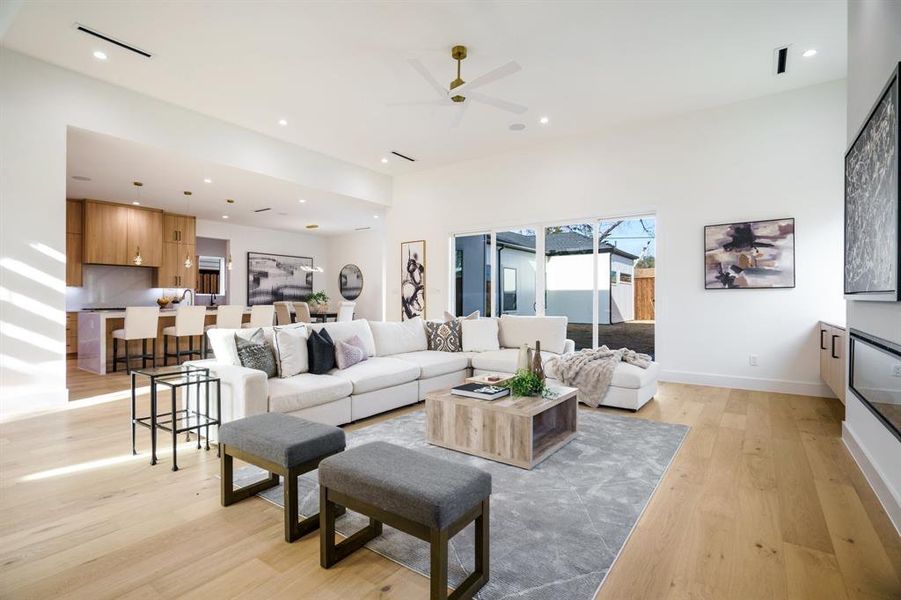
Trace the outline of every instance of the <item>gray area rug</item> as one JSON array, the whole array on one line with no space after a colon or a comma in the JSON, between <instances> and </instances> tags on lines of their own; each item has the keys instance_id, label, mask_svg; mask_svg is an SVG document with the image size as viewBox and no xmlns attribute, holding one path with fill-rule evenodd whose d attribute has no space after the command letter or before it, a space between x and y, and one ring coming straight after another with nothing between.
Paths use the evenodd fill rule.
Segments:
<instances>
[{"instance_id":1,"label":"gray area rug","mask_svg":"<svg viewBox=\"0 0 901 600\"><path fill-rule=\"evenodd\" d=\"M425 442L425 412L404 416L348 433L348 447L376 440L385 441L486 470L492 474L490 526L490 580L476 597L480 599L593 599L690 428L686 426L580 411L578 437L530 471L432 446ZM367 544L368 548L423 575L429 576L429 544L386 526L383 535ZM470 525L451 540L448 581L453 587L462 582L473 567L474 526ZM318 471L299 477L300 511L303 516L318 512ZM336 530L347 536L369 524L367 519L350 511L336 522ZM246 466L235 473L235 485L240 486L261 478L262 470ZM276 505L283 506L283 487L279 486L259 494Z\"/></svg>"}]
</instances>

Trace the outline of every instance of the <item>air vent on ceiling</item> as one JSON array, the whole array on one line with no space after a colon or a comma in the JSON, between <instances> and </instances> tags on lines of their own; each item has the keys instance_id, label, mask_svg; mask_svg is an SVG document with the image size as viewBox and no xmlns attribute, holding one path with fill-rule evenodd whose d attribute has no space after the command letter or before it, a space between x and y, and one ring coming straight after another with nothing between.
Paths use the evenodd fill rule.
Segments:
<instances>
[{"instance_id":1,"label":"air vent on ceiling","mask_svg":"<svg viewBox=\"0 0 901 600\"><path fill-rule=\"evenodd\" d=\"M411 162L415 162L417 160L415 159L400 153L396 151L391 151L391 155L392 154L398 157L406 160Z\"/></svg>"},{"instance_id":2,"label":"air vent on ceiling","mask_svg":"<svg viewBox=\"0 0 901 600\"><path fill-rule=\"evenodd\" d=\"M76 30L100 39L124 49L130 51L146 58L152 58L151 54L141 49L87 27L77 23L75 25Z\"/></svg>"},{"instance_id":3,"label":"air vent on ceiling","mask_svg":"<svg viewBox=\"0 0 901 600\"><path fill-rule=\"evenodd\" d=\"M264 208L260 209L257 209L252 212L259 213L265 212L271 210L271 208Z\"/></svg>"},{"instance_id":4,"label":"air vent on ceiling","mask_svg":"<svg viewBox=\"0 0 901 600\"><path fill-rule=\"evenodd\" d=\"M787 69L788 56L789 46L776 48L774 51L774 67L776 76L786 73Z\"/></svg>"},{"instance_id":5,"label":"air vent on ceiling","mask_svg":"<svg viewBox=\"0 0 901 600\"><path fill-rule=\"evenodd\" d=\"M372 229L372 227L368 226L364 226L366 227L359 227L355 228L355 231L363 231Z\"/></svg>"}]
</instances>

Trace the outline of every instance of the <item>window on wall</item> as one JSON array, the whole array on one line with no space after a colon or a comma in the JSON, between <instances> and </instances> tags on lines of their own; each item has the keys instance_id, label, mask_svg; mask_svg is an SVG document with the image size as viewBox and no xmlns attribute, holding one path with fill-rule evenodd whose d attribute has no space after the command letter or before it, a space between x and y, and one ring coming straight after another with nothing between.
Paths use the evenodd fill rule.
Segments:
<instances>
[{"instance_id":1,"label":"window on wall","mask_svg":"<svg viewBox=\"0 0 901 600\"><path fill-rule=\"evenodd\" d=\"M513 268L503 268L502 285L503 283L503 297L502 310L505 312L515 312L517 309L517 270Z\"/></svg>"},{"instance_id":2,"label":"window on wall","mask_svg":"<svg viewBox=\"0 0 901 600\"><path fill-rule=\"evenodd\" d=\"M454 292L453 296L455 313L458 317L467 315L478 310L483 317L491 314L491 299L492 295L491 278L490 248L491 238L490 234L457 235L453 241L454 271Z\"/></svg>"}]
</instances>

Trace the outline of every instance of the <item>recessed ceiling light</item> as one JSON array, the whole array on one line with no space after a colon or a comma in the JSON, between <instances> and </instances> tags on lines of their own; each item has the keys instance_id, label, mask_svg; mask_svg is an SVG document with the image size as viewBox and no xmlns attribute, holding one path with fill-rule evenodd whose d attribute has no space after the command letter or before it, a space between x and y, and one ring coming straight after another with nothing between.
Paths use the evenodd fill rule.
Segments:
<instances>
[{"instance_id":1,"label":"recessed ceiling light","mask_svg":"<svg viewBox=\"0 0 901 600\"><path fill-rule=\"evenodd\" d=\"M208 184L212 183L212 179L210 178L204 178L203 182Z\"/></svg>"},{"instance_id":2,"label":"recessed ceiling light","mask_svg":"<svg viewBox=\"0 0 901 600\"><path fill-rule=\"evenodd\" d=\"M302 204L306 202L306 200L304 199L299 199L298 202Z\"/></svg>"},{"instance_id":3,"label":"recessed ceiling light","mask_svg":"<svg viewBox=\"0 0 901 600\"><path fill-rule=\"evenodd\" d=\"M814 56L817 54L817 50L812 48L803 52L802 56L806 58Z\"/></svg>"},{"instance_id":4,"label":"recessed ceiling light","mask_svg":"<svg viewBox=\"0 0 901 600\"><path fill-rule=\"evenodd\" d=\"M384 164L388 164L389 161L388 158L384 157L381 158L381 163Z\"/></svg>"},{"instance_id":5,"label":"recessed ceiling light","mask_svg":"<svg viewBox=\"0 0 901 600\"><path fill-rule=\"evenodd\" d=\"M279 119L278 124L283 127L288 125L288 123L286 119L282 118L283 119Z\"/></svg>"},{"instance_id":6,"label":"recessed ceiling light","mask_svg":"<svg viewBox=\"0 0 901 600\"><path fill-rule=\"evenodd\" d=\"M140 206L140 202L136 201L133 201L132 204L136 206Z\"/></svg>"},{"instance_id":7,"label":"recessed ceiling light","mask_svg":"<svg viewBox=\"0 0 901 600\"><path fill-rule=\"evenodd\" d=\"M222 219L226 219L226 220L230 217L227 215L222 215Z\"/></svg>"},{"instance_id":8,"label":"recessed ceiling light","mask_svg":"<svg viewBox=\"0 0 901 600\"><path fill-rule=\"evenodd\" d=\"M379 219L379 215L374 215L373 218L375 219Z\"/></svg>"},{"instance_id":9,"label":"recessed ceiling light","mask_svg":"<svg viewBox=\"0 0 901 600\"><path fill-rule=\"evenodd\" d=\"M317 224L309 224L305 225L305 228L310 229L315 229L319 228L319 225Z\"/></svg>"},{"instance_id":10,"label":"recessed ceiling light","mask_svg":"<svg viewBox=\"0 0 901 600\"><path fill-rule=\"evenodd\" d=\"M93 56L97 59L102 61L106 61L108 58L107 54L102 51L98 50L93 52Z\"/></svg>"},{"instance_id":11,"label":"recessed ceiling light","mask_svg":"<svg viewBox=\"0 0 901 600\"><path fill-rule=\"evenodd\" d=\"M545 125L549 123L549 118L546 116L542 116L539 120L540 124Z\"/></svg>"},{"instance_id":12,"label":"recessed ceiling light","mask_svg":"<svg viewBox=\"0 0 901 600\"><path fill-rule=\"evenodd\" d=\"M89 177L80 175L76 175L72 176L72 180L87 182L93 180Z\"/></svg>"},{"instance_id":13,"label":"recessed ceiling light","mask_svg":"<svg viewBox=\"0 0 901 600\"><path fill-rule=\"evenodd\" d=\"M522 123L514 123L509 126L509 130L514 131L521 131L525 129L526 125Z\"/></svg>"}]
</instances>

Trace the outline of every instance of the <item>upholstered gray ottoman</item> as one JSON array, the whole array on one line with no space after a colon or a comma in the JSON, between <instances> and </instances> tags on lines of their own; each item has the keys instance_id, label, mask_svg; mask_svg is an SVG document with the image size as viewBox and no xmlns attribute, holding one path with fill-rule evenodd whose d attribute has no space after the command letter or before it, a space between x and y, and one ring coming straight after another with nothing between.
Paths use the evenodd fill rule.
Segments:
<instances>
[{"instance_id":1,"label":"upholstered gray ottoman","mask_svg":"<svg viewBox=\"0 0 901 600\"><path fill-rule=\"evenodd\" d=\"M319 515L314 515L298 522L298 507L297 476L317 468L322 459L345 450L345 433L338 428L279 413L265 413L225 423L218 429L221 452L221 501L223 506L228 506L279 484L279 476L285 477L284 494L285 541L292 542L319 528ZM233 457L267 470L270 474L268 479L233 490Z\"/></svg>"},{"instance_id":2,"label":"upholstered gray ottoman","mask_svg":"<svg viewBox=\"0 0 901 600\"><path fill-rule=\"evenodd\" d=\"M491 490L491 475L479 469L455 463L412 450L383 442L373 442L353 448L324 460L319 464L320 498L320 550L321 566L329 568L380 534L384 523L430 543L431 549L431 599L448 599L447 581L448 540L475 520L475 571L451 594L450 599L469 598L489 580L489 501ZM367 527L335 545L335 519L341 506L368 516L370 523Z\"/></svg>"}]
</instances>

